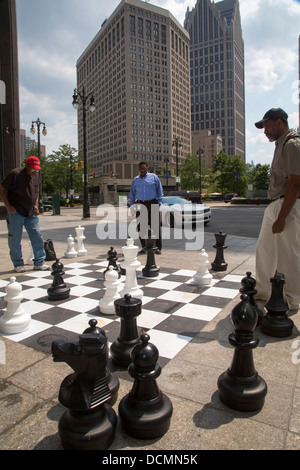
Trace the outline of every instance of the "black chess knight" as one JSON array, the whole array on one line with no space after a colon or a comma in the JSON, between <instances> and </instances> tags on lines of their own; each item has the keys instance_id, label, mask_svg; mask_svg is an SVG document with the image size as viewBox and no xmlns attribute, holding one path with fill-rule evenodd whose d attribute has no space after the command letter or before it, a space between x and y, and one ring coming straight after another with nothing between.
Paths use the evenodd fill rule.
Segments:
<instances>
[{"instance_id":1,"label":"black chess knight","mask_svg":"<svg viewBox=\"0 0 300 470\"><path fill-rule=\"evenodd\" d=\"M59 394L59 400L62 405L68 408L59 420L59 432L63 448L67 450L105 450L110 446L114 439L117 420L116 415L112 407L116 401L119 387L119 382L107 368L108 351L107 340L104 330L97 328L97 321L93 319L89 321L90 327L86 329L76 342L56 341L52 343L52 354L54 362L66 362L75 372L66 377L61 384Z\"/></svg>"}]
</instances>

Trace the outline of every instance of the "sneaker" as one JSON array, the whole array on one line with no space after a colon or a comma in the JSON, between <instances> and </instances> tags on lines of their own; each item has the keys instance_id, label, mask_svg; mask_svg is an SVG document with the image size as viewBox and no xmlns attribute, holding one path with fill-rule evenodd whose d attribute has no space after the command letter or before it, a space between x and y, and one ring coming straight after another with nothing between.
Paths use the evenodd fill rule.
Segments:
<instances>
[{"instance_id":1,"label":"sneaker","mask_svg":"<svg viewBox=\"0 0 300 470\"><path fill-rule=\"evenodd\" d=\"M34 270L38 270L45 271L50 269L50 267L48 265L44 264L42 265L34 265Z\"/></svg>"},{"instance_id":2,"label":"sneaker","mask_svg":"<svg viewBox=\"0 0 300 470\"><path fill-rule=\"evenodd\" d=\"M25 268L22 264L21 266L18 266L14 268L14 271L18 273L25 272Z\"/></svg>"}]
</instances>

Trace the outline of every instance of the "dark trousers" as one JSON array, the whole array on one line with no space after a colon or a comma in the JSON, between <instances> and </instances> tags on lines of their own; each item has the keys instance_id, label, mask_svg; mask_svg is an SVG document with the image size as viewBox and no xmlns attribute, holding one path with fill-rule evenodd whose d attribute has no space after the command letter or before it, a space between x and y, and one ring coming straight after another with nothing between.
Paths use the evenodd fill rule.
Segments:
<instances>
[{"instance_id":1,"label":"dark trousers","mask_svg":"<svg viewBox=\"0 0 300 470\"><path fill-rule=\"evenodd\" d=\"M153 229L153 234L156 238L156 245L159 250L163 249L162 248L161 225L161 214L160 214L158 200L143 201L138 201L136 202L144 207L136 211L136 217L138 218L142 215L147 214L146 219L148 227L147 228L145 222L142 227L140 223L138 223L137 228L139 235L139 237L142 248L145 248L146 244L145 240L148 236L148 231Z\"/></svg>"}]
</instances>

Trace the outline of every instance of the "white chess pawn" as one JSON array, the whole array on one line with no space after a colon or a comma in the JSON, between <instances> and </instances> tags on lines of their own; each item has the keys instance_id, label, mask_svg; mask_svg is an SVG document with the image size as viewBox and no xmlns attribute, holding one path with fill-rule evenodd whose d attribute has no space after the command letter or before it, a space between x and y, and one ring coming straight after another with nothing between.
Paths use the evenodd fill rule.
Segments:
<instances>
[{"instance_id":1,"label":"white chess pawn","mask_svg":"<svg viewBox=\"0 0 300 470\"><path fill-rule=\"evenodd\" d=\"M10 334L14 334L21 333L29 328L31 320L31 316L25 311L21 303L23 298L22 291L22 287L20 283L16 282L16 278L12 277L10 280L10 284L7 285L5 289L7 295L3 298L7 303L7 307L2 317L0 317L0 329L3 333Z\"/></svg>"},{"instance_id":2,"label":"white chess pawn","mask_svg":"<svg viewBox=\"0 0 300 470\"><path fill-rule=\"evenodd\" d=\"M84 241L86 238L83 233L84 233L85 228L79 225L79 226L75 228L76 235L76 239L78 243L77 248L77 255L79 256L83 256L87 254L87 251L84 246Z\"/></svg>"},{"instance_id":3,"label":"white chess pawn","mask_svg":"<svg viewBox=\"0 0 300 470\"><path fill-rule=\"evenodd\" d=\"M99 302L100 312L106 314L115 314L115 310L114 301L120 298L119 290L119 286L120 282L118 276L118 271L114 270L113 266L109 266L109 267L105 274L105 280L104 284L106 288L106 291L103 298Z\"/></svg>"},{"instance_id":4,"label":"white chess pawn","mask_svg":"<svg viewBox=\"0 0 300 470\"><path fill-rule=\"evenodd\" d=\"M75 247L74 237L73 239L72 235L69 235L68 239L67 237L67 249L64 255L67 258L75 258L77 255L77 250L76 252L74 245Z\"/></svg>"},{"instance_id":5,"label":"white chess pawn","mask_svg":"<svg viewBox=\"0 0 300 470\"><path fill-rule=\"evenodd\" d=\"M209 273L208 268L209 261L208 260L208 256L204 249L201 249L201 250L199 254L198 265L198 269L193 278L194 283L198 285L210 285L212 281L212 275Z\"/></svg>"},{"instance_id":6,"label":"white chess pawn","mask_svg":"<svg viewBox=\"0 0 300 470\"><path fill-rule=\"evenodd\" d=\"M120 293L122 297L126 294L130 294L134 298L142 299L143 295L143 291L139 287L137 283L137 277L136 270L142 265L137 259L138 247L134 245L134 241L132 238L128 238L126 242L126 246L123 246L122 249L124 256L124 260L120 266L126 270L126 276L125 285L124 289Z\"/></svg>"}]
</instances>

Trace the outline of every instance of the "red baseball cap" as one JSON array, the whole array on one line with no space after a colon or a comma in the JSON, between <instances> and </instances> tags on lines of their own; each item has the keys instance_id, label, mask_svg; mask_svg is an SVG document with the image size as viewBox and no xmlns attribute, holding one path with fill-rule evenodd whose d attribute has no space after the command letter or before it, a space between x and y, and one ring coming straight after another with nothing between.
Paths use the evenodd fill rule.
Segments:
<instances>
[{"instance_id":1,"label":"red baseball cap","mask_svg":"<svg viewBox=\"0 0 300 470\"><path fill-rule=\"evenodd\" d=\"M40 160L35 156L31 156L26 160L26 164L30 165L34 170L41 170L40 164Z\"/></svg>"}]
</instances>

